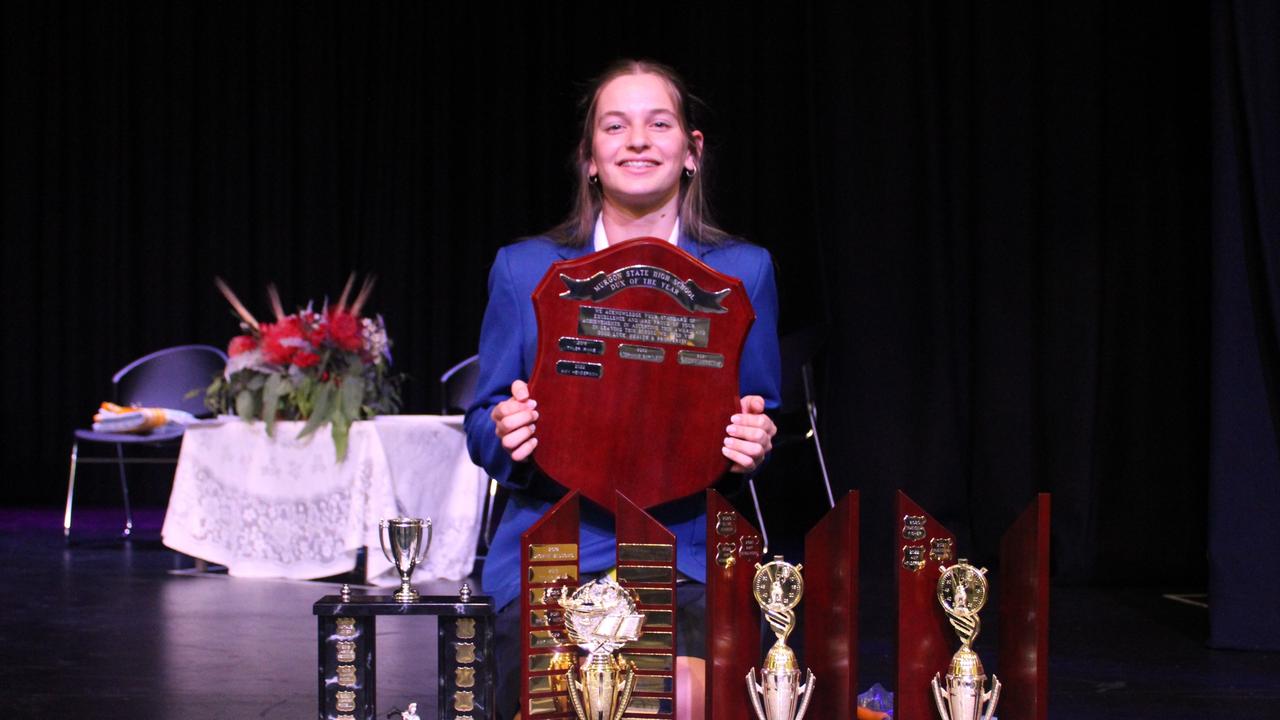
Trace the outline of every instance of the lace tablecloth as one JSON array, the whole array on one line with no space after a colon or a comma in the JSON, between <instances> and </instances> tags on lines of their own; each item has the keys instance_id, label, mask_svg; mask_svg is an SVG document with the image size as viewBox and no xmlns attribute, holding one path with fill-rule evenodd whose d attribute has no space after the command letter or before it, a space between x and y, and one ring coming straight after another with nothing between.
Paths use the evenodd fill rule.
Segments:
<instances>
[{"instance_id":1,"label":"lace tablecloth","mask_svg":"<svg viewBox=\"0 0 1280 720\"><path fill-rule=\"evenodd\" d=\"M432 518L433 539L426 562L414 574L415 581L437 578L459 580L471 573L481 521L481 510L488 482L484 472L471 463L466 451L461 416L387 416L352 425L347 459L339 464L327 426L301 442L295 438L303 423L278 422L274 439L266 436L263 423L247 423L236 419L188 428L182 446L162 534L165 545L179 552L227 567L230 575L311 579L331 576L354 569L358 549L368 547L366 565L369 582L385 586L399 581L380 549L378 520L398 516Z\"/></svg>"}]
</instances>

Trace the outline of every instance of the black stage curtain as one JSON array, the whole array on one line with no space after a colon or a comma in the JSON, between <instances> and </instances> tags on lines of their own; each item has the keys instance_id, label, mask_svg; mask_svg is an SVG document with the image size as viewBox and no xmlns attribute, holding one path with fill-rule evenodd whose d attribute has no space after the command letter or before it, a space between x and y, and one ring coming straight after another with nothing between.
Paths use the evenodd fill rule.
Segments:
<instances>
[{"instance_id":1,"label":"black stage curtain","mask_svg":"<svg viewBox=\"0 0 1280 720\"><path fill-rule=\"evenodd\" d=\"M262 286L275 280L290 304L335 293L353 268L380 276L373 306L387 316L399 366L412 375L407 411L435 411L437 374L474 350L488 264L498 245L553 224L566 210L578 84L618 56L647 55L679 67L706 101L713 198L723 225L769 248L777 259L785 332L823 324L829 333L819 410L838 487L863 489L868 564L889 569L892 489L902 488L957 530L970 557L989 561L1000 533L1037 490L1055 493L1056 570L1063 579L1203 582L1207 483L1208 39L1204 7L1076 1L1014 4L918 2L858 4L798 3L745 12L739 4L688 4L649 11L604 9L597 3L531 3L488 9L420 3L9 3L3 11L4 298L9 327L2 396L9 407L6 503L55 505L61 498L69 431L88 418L116 368L146 351L181 342L225 343L236 327L210 280L220 274L265 312ZM792 503L787 518L815 518L820 510ZM790 488L762 489L785 503Z\"/></svg>"},{"instance_id":2,"label":"black stage curtain","mask_svg":"<svg viewBox=\"0 0 1280 720\"><path fill-rule=\"evenodd\" d=\"M1258 549L1280 546L1280 467L1280 63L1280 8L1270 2L1220 2L1214 4L1212 76L1213 98L1213 195L1212 354L1210 539L1211 643L1218 647L1280 650L1280 564L1271 559L1255 560Z\"/></svg>"}]
</instances>

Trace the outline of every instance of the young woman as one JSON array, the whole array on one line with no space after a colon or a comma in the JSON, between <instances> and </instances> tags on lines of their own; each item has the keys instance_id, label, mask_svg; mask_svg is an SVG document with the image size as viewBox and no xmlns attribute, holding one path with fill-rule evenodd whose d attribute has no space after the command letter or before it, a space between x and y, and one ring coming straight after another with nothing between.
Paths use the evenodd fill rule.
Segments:
<instances>
[{"instance_id":1,"label":"young woman","mask_svg":"<svg viewBox=\"0 0 1280 720\"><path fill-rule=\"evenodd\" d=\"M777 300L771 259L766 250L729 236L711 224L703 192L704 137L692 124L689 96L675 71L656 63L632 60L615 64L600 77L587 101L582 134L576 153L578 188L574 209L564 223L543 236L523 240L499 250L488 280L489 298L480 337L480 373L474 402L465 416L468 444L473 459L513 492L498 527L483 569L482 584L500 609L498 624L499 712L508 718L518 703L519 603L520 537L565 491L536 471L529 460L537 446L538 408L525 382L532 371L536 346L536 327L530 295L551 264L608 247L610 243L643 236L664 238L717 270L742 280L757 316L740 360L740 411L727 419L722 451L736 473L752 473L768 454L776 427L765 411L777 407L780 381L776 326ZM705 641L702 631L703 583L705 579L705 506L700 496L650 510L677 537L678 600L677 718L702 718ZM587 503L580 532L580 570L585 574L605 571L615 563L612 518Z\"/></svg>"}]
</instances>

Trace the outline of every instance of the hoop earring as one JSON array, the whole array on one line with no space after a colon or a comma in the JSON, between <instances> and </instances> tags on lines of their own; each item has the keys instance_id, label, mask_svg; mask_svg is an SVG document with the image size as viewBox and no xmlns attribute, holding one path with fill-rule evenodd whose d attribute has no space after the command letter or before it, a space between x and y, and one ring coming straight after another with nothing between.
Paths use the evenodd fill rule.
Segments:
<instances>
[{"instance_id":1,"label":"hoop earring","mask_svg":"<svg viewBox=\"0 0 1280 720\"><path fill-rule=\"evenodd\" d=\"M684 178L690 179L694 177L696 170L691 168L684 168L683 172Z\"/></svg>"}]
</instances>

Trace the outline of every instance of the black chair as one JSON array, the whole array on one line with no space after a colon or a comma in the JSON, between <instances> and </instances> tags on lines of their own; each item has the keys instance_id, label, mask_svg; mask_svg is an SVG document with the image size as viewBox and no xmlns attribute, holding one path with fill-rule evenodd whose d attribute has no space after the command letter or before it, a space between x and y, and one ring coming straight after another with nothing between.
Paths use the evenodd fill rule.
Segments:
<instances>
[{"instance_id":1,"label":"black chair","mask_svg":"<svg viewBox=\"0 0 1280 720\"><path fill-rule=\"evenodd\" d=\"M479 369L478 355L474 355L457 364L445 372L441 377L442 414L463 414L474 398ZM499 514L506 500L506 494L496 480L490 478L482 512L484 518L480 538L480 550L487 550L491 542L494 529L494 516Z\"/></svg>"},{"instance_id":2,"label":"black chair","mask_svg":"<svg viewBox=\"0 0 1280 720\"><path fill-rule=\"evenodd\" d=\"M160 350L133 361L113 376L113 402L123 406L140 406L182 410L198 417L210 415L204 404L204 390L216 375L222 372L228 357L218 348L205 345L185 345ZM77 468L81 464L114 464L118 466L125 514L124 537L131 535L133 525L125 465L133 464L176 464L176 457L127 456L124 447L179 447L184 431L183 425L171 423L144 434L99 432L89 429L77 429L74 433L64 519L64 537L70 537ZM79 457L80 443L115 446L115 457Z\"/></svg>"}]
</instances>

